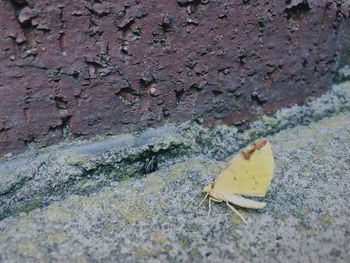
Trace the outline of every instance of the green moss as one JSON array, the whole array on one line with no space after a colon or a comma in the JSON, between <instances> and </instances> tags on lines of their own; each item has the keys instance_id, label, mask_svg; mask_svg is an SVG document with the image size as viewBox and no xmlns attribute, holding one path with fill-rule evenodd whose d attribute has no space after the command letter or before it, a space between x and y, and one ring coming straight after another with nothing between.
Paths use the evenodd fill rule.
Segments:
<instances>
[{"instance_id":1,"label":"green moss","mask_svg":"<svg viewBox=\"0 0 350 263\"><path fill-rule=\"evenodd\" d=\"M190 254L192 258L196 258L200 256L200 251L199 253L198 249L192 249L190 253Z\"/></svg>"},{"instance_id":2,"label":"green moss","mask_svg":"<svg viewBox=\"0 0 350 263\"><path fill-rule=\"evenodd\" d=\"M3 195L8 194L15 191L15 190L24 186L25 180L22 178L17 177L19 176L14 176L7 172L2 171L1 173L0 171L0 195Z\"/></svg>"},{"instance_id":3,"label":"green moss","mask_svg":"<svg viewBox=\"0 0 350 263\"><path fill-rule=\"evenodd\" d=\"M24 212L26 213L39 208L43 207L44 203L43 199L44 197L39 194L35 194L30 198L21 202L17 203L14 208L14 213L17 214Z\"/></svg>"},{"instance_id":4,"label":"green moss","mask_svg":"<svg viewBox=\"0 0 350 263\"><path fill-rule=\"evenodd\" d=\"M316 228L311 227L309 224L305 223L303 221L296 226L296 231L303 235L304 236L308 237L317 236L319 233Z\"/></svg>"},{"instance_id":5,"label":"green moss","mask_svg":"<svg viewBox=\"0 0 350 263\"><path fill-rule=\"evenodd\" d=\"M199 231L201 230L201 226L196 223L190 223L188 226L189 229L194 232Z\"/></svg>"},{"instance_id":6,"label":"green moss","mask_svg":"<svg viewBox=\"0 0 350 263\"><path fill-rule=\"evenodd\" d=\"M92 181L94 180L87 180L78 182L78 183L71 192L73 193L80 194L89 194L94 192L101 188L101 187L103 184L103 180L99 179L101 180Z\"/></svg>"},{"instance_id":7,"label":"green moss","mask_svg":"<svg viewBox=\"0 0 350 263\"><path fill-rule=\"evenodd\" d=\"M266 125L270 127L271 128L273 128L277 126L278 122L279 121L275 118L267 116L263 116L262 120L265 124Z\"/></svg>"},{"instance_id":8,"label":"green moss","mask_svg":"<svg viewBox=\"0 0 350 263\"><path fill-rule=\"evenodd\" d=\"M321 226L325 228L329 227L332 223L332 217L328 214L324 215L323 214L320 218L320 222Z\"/></svg>"},{"instance_id":9,"label":"green moss","mask_svg":"<svg viewBox=\"0 0 350 263\"><path fill-rule=\"evenodd\" d=\"M4 172L0 171L0 180L1 184L0 185L0 194L4 194L8 193L13 186L13 182L10 180L8 179L12 177L6 172Z\"/></svg>"},{"instance_id":10,"label":"green moss","mask_svg":"<svg viewBox=\"0 0 350 263\"><path fill-rule=\"evenodd\" d=\"M91 158L91 156L82 154L77 154L74 150L70 150L70 151L67 150L62 152L64 153L58 157L57 162L63 165L68 164L72 164L79 165L77 164L83 165L90 162Z\"/></svg>"},{"instance_id":11,"label":"green moss","mask_svg":"<svg viewBox=\"0 0 350 263\"><path fill-rule=\"evenodd\" d=\"M32 202L29 208L28 207L28 211L29 211L42 207L42 197L38 194L37 194L33 197Z\"/></svg>"},{"instance_id":12,"label":"green moss","mask_svg":"<svg viewBox=\"0 0 350 263\"><path fill-rule=\"evenodd\" d=\"M299 215L301 218L305 217L305 215L309 214L311 211L310 207L306 206L302 206L299 210Z\"/></svg>"},{"instance_id":13,"label":"green moss","mask_svg":"<svg viewBox=\"0 0 350 263\"><path fill-rule=\"evenodd\" d=\"M156 248L147 249L141 246L135 246L132 248L132 252L135 257L140 258L147 259L156 256L159 252Z\"/></svg>"},{"instance_id":14,"label":"green moss","mask_svg":"<svg viewBox=\"0 0 350 263\"><path fill-rule=\"evenodd\" d=\"M21 203L17 203L15 207L16 213L19 213L27 211L26 210L26 206L25 205Z\"/></svg>"},{"instance_id":15,"label":"green moss","mask_svg":"<svg viewBox=\"0 0 350 263\"><path fill-rule=\"evenodd\" d=\"M151 238L151 240L152 242L160 245L164 245L167 241L168 243L168 239L167 236L160 234L156 233L158 234L153 234Z\"/></svg>"},{"instance_id":16,"label":"green moss","mask_svg":"<svg viewBox=\"0 0 350 263\"><path fill-rule=\"evenodd\" d=\"M65 138L63 139L68 138L69 132L70 131L69 126L64 126L62 130L62 137Z\"/></svg>"},{"instance_id":17,"label":"green moss","mask_svg":"<svg viewBox=\"0 0 350 263\"><path fill-rule=\"evenodd\" d=\"M186 236L181 236L179 239L178 243L177 241L178 246L179 246L184 249L186 249L190 247L191 247L191 243L192 243L190 238Z\"/></svg>"},{"instance_id":18,"label":"green moss","mask_svg":"<svg viewBox=\"0 0 350 263\"><path fill-rule=\"evenodd\" d=\"M126 180L130 178L136 174L139 173L139 169L138 169L134 167L128 166L130 167L126 167L126 169L122 172L117 174L118 181L121 181Z\"/></svg>"}]
</instances>

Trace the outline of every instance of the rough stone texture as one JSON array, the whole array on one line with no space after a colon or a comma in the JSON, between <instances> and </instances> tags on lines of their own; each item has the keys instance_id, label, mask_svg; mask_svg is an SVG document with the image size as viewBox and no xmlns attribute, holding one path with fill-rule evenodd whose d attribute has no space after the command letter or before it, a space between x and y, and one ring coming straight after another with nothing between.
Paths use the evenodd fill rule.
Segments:
<instances>
[{"instance_id":1,"label":"rough stone texture","mask_svg":"<svg viewBox=\"0 0 350 263\"><path fill-rule=\"evenodd\" d=\"M17 153L34 144L41 146L53 144L67 138L79 137L86 138L99 134L113 134L156 126L168 122L180 121L202 117L208 125L218 122L229 124L244 125L256 115L273 112L280 107L301 102L309 95L317 95L328 87L340 58L343 35L349 32L345 19L349 14L349 1L310 0L282 1L221 1L217 0L169 1L65 1L1 0L0 8L0 156L9 153Z\"/></svg>"},{"instance_id":2,"label":"rough stone texture","mask_svg":"<svg viewBox=\"0 0 350 263\"><path fill-rule=\"evenodd\" d=\"M150 129L140 134L128 134L101 138L90 141L78 141L61 144L43 149L39 151L34 149L30 152L4 160L0 160L0 219L48 205L54 201L61 200L72 194L87 195L97 192L116 181L123 181L132 177L141 177L149 173L171 164L185 160L191 157L200 155L217 160L221 160L257 138L277 133L278 131L298 125L307 125L313 121L345 111L350 111L350 81L335 86L325 94L319 98L308 101L305 105L280 110L271 116L261 116L260 119L250 124L250 128L244 132L239 132L236 127L222 125L209 129L195 122L190 122L177 126L170 125L160 128Z\"/></svg>"},{"instance_id":3,"label":"rough stone texture","mask_svg":"<svg viewBox=\"0 0 350 263\"><path fill-rule=\"evenodd\" d=\"M101 191L87 196L71 195L66 200L54 203L44 208L4 219L0 223L0 262L7 262L322 262L349 262L350 256L350 150L350 112L309 125L286 130L267 138L272 142L276 165L273 181L265 200L268 204L266 208L258 211L237 208L248 220L250 226L246 226L225 204L214 204L211 216L207 218L207 203L197 210L196 206L203 196L202 188L214 178L224 166L226 162L200 157L194 158L159 170L140 179L134 178L121 182L117 182Z\"/></svg>"}]
</instances>

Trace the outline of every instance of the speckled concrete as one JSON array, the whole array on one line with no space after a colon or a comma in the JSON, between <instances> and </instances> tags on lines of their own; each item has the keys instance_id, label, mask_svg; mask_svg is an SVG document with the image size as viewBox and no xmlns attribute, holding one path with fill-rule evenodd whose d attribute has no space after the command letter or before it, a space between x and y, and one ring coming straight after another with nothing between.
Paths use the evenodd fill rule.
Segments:
<instances>
[{"instance_id":1,"label":"speckled concrete","mask_svg":"<svg viewBox=\"0 0 350 263\"><path fill-rule=\"evenodd\" d=\"M313 123L306 127L297 127L284 130L267 138L271 141L275 155L276 167L271 186L265 200L269 205L260 211L238 209L248 220L248 227L223 204L215 204L211 216L207 219L207 203L198 209L195 207L203 196L201 189L218 174L230 157L223 161L203 156L194 157L182 162L162 167L157 171L142 178L132 178L119 182L113 182L98 192L87 195L80 195L73 194L61 201L54 202L47 206L6 218L0 222L0 262L95 262L99 261L126 262L298 262L349 262L350 258L350 114L347 112Z\"/></svg>"}]
</instances>

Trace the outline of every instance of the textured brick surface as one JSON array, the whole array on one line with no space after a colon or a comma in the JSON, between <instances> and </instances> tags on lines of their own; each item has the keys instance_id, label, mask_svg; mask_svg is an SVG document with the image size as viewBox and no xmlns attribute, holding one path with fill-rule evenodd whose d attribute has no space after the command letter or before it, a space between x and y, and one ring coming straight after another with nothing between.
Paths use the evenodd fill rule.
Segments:
<instances>
[{"instance_id":1,"label":"textured brick surface","mask_svg":"<svg viewBox=\"0 0 350 263\"><path fill-rule=\"evenodd\" d=\"M54 2L45 0L33 1L27 0L6 1L2 0L0 7L0 156L11 152L16 153L22 151L32 143L42 146L56 143L66 138L81 137L87 138L99 134L114 134L160 125L166 122L182 121L200 117L209 125L221 122L243 126L257 114L273 112L280 107L302 102L307 96L320 94L329 86L341 56L341 39L349 30L344 26L349 12L349 1L300 0L284 1L211 1L207 0L135 1L64 1Z\"/></svg>"}]
</instances>

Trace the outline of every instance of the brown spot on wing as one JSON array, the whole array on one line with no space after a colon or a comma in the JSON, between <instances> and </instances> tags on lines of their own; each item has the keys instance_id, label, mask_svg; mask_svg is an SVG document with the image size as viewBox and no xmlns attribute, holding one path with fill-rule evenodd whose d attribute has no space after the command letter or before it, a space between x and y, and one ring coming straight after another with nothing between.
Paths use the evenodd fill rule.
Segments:
<instances>
[{"instance_id":1,"label":"brown spot on wing","mask_svg":"<svg viewBox=\"0 0 350 263\"><path fill-rule=\"evenodd\" d=\"M249 160L251 156L255 151L255 150L259 150L264 147L267 142L268 141L260 139L251 144L241 151L242 156L243 154L244 159Z\"/></svg>"},{"instance_id":2,"label":"brown spot on wing","mask_svg":"<svg viewBox=\"0 0 350 263\"><path fill-rule=\"evenodd\" d=\"M265 146L267 142L268 141L261 139L259 139L255 141L252 145L253 145L255 149L259 150Z\"/></svg>"},{"instance_id":3,"label":"brown spot on wing","mask_svg":"<svg viewBox=\"0 0 350 263\"><path fill-rule=\"evenodd\" d=\"M245 148L247 149L242 150L241 153L243 155L244 159L249 160L252 154L254 153L255 149Z\"/></svg>"}]
</instances>

